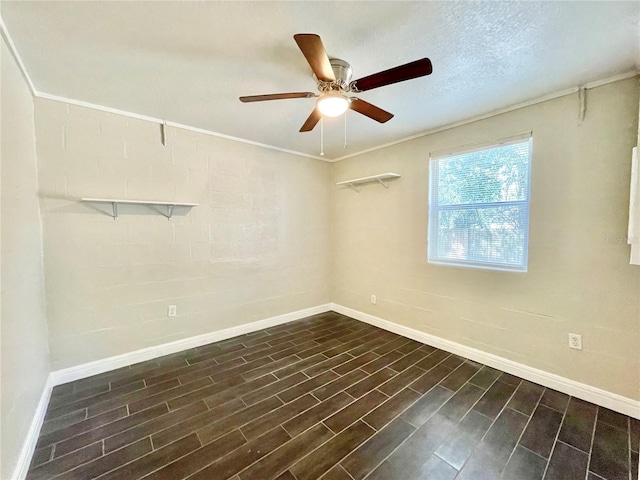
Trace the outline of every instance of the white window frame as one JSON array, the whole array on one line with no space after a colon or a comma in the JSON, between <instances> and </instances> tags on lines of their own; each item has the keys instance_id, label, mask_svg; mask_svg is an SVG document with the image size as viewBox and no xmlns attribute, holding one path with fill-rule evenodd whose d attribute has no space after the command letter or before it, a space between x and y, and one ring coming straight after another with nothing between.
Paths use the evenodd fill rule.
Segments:
<instances>
[{"instance_id":1,"label":"white window frame","mask_svg":"<svg viewBox=\"0 0 640 480\"><path fill-rule=\"evenodd\" d=\"M481 269L517 272L528 272L528 251L530 220L530 202L531 180L532 149L533 137L532 132L526 132L502 139L475 145L458 147L454 149L431 152L429 159L429 196L428 203L427 260L429 264L445 265ZM528 174L528 186L525 200L451 205L437 205L437 190L433 187L437 184L438 166L440 160L450 157L524 142L528 141L529 151ZM438 234L431 235L432 229L437 227L438 212L446 210L478 209L505 205L526 206L527 221L526 226L526 232L524 236L524 265L514 265L491 262L482 262L470 260L440 258L436 257Z\"/></svg>"}]
</instances>

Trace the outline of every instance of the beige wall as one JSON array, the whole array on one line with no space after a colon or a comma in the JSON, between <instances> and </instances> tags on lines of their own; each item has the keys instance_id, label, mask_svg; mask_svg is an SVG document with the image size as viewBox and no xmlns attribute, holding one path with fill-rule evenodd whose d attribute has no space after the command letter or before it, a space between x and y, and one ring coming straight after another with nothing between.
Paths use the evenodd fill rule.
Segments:
<instances>
[{"instance_id":1,"label":"beige wall","mask_svg":"<svg viewBox=\"0 0 640 480\"><path fill-rule=\"evenodd\" d=\"M157 124L47 100L36 99L36 127L40 185L44 227L44 263L52 365L55 370L326 303L329 299L330 209L330 164L211 136L168 128L168 146L163 146ZM148 207L120 207L120 217L115 221L109 216L110 208L75 202L80 197L167 200L200 203L192 209L177 209L171 221ZM167 305L177 305L177 318L167 318Z\"/></svg>"},{"instance_id":2,"label":"beige wall","mask_svg":"<svg viewBox=\"0 0 640 480\"><path fill-rule=\"evenodd\" d=\"M403 175L386 190L375 184L363 187L359 194L345 188L334 192L333 223L337 240L335 247L333 300L339 304L562 376L635 399L640 399L640 267L629 265L629 247L626 243L631 151L637 136L638 83L633 78L588 91L586 119L578 122L578 95L566 96L336 163L333 173L334 181L392 171ZM528 273L514 273L432 265L426 262L428 178L428 152L509 136L524 131L533 131L529 259ZM582 333L584 351L569 350L567 333ZM369 303L370 294L377 294L377 306Z\"/></svg>"},{"instance_id":3,"label":"beige wall","mask_svg":"<svg viewBox=\"0 0 640 480\"><path fill-rule=\"evenodd\" d=\"M32 96L17 66L2 39L0 56L1 66L1 161L0 166L1 188L1 296L0 356L1 360L1 456L0 479L11 478L43 390L49 370L49 365L44 300L41 224L37 193L37 177Z\"/></svg>"}]
</instances>

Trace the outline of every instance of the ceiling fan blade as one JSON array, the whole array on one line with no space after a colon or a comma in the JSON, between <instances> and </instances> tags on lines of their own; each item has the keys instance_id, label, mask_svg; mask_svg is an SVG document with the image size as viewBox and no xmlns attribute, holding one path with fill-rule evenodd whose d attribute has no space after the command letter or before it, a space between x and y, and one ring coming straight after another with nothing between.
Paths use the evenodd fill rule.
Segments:
<instances>
[{"instance_id":1,"label":"ceiling fan blade","mask_svg":"<svg viewBox=\"0 0 640 480\"><path fill-rule=\"evenodd\" d=\"M350 104L349 108L378 122L384 123L390 120L394 115L382 109L363 100L356 98L352 98Z\"/></svg>"},{"instance_id":2,"label":"ceiling fan blade","mask_svg":"<svg viewBox=\"0 0 640 480\"><path fill-rule=\"evenodd\" d=\"M245 103L252 102L285 99L304 98L308 98L315 97L315 94L311 92L294 92L292 93L287 93L271 94L261 95L245 96L239 97L240 101Z\"/></svg>"},{"instance_id":3,"label":"ceiling fan blade","mask_svg":"<svg viewBox=\"0 0 640 480\"><path fill-rule=\"evenodd\" d=\"M329 82L335 81L335 77L329 59L319 36L315 34L295 34L294 39L308 62L313 72L320 81Z\"/></svg>"},{"instance_id":4,"label":"ceiling fan blade","mask_svg":"<svg viewBox=\"0 0 640 480\"><path fill-rule=\"evenodd\" d=\"M319 121L321 117L321 114L317 108L315 108L305 122L299 131L302 132L307 132L312 130Z\"/></svg>"},{"instance_id":5,"label":"ceiling fan blade","mask_svg":"<svg viewBox=\"0 0 640 480\"><path fill-rule=\"evenodd\" d=\"M351 89L356 92L365 91L427 75L432 74L432 66L431 62L427 57L419 60L370 75L354 81L351 84Z\"/></svg>"}]
</instances>

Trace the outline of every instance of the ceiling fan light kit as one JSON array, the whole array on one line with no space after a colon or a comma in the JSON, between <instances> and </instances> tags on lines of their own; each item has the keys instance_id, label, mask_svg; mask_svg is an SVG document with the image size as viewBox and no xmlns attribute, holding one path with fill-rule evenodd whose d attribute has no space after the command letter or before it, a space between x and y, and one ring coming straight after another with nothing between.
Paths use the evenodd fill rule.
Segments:
<instances>
[{"instance_id":1,"label":"ceiling fan light kit","mask_svg":"<svg viewBox=\"0 0 640 480\"><path fill-rule=\"evenodd\" d=\"M309 92L285 93L247 96L239 97L243 103L271 100L317 97L315 108L302 126L299 132L306 132L311 131L323 116L336 117L344 114L349 108L380 123L384 123L393 118L393 114L356 97L350 97L346 94L353 92L361 92L388 85L432 74L432 66L429 58L424 58L352 81L352 66L347 62L337 58L329 58L319 36L315 34L295 34L294 39L313 71L320 95Z\"/></svg>"},{"instance_id":2,"label":"ceiling fan light kit","mask_svg":"<svg viewBox=\"0 0 640 480\"><path fill-rule=\"evenodd\" d=\"M342 115L349 107L350 103L350 99L346 96L336 91L331 91L321 95L316 102L316 106L322 115L329 117L336 117Z\"/></svg>"}]
</instances>

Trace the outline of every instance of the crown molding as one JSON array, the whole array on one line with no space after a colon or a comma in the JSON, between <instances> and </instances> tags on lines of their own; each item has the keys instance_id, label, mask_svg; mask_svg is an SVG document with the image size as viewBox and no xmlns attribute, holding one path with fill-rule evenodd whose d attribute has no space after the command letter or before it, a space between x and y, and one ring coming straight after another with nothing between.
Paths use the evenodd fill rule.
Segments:
<instances>
[{"instance_id":1,"label":"crown molding","mask_svg":"<svg viewBox=\"0 0 640 480\"><path fill-rule=\"evenodd\" d=\"M216 137L273 150L279 151L285 153L327 162L329 159L323 157L287 149L273 145L258 142L213 131L158 118L96 104L69 98L36 91L34 96L38 98L59 102L71 105L95 110L159 124L168 126L179 129Z\"/></svg>"},{"instance_id":2,"label":"crown molding","mask_svg":"<svg viewBox=\"0 0 640 480\"><path fill-rule=\"evenodd\" d=\"M165 125L184 130L212 136L307 158L333 163L351 158L440 132L472 123L495 116L568 95L577 93L581 88L590 89L595 88L640 75L640 71L636 69L628 72L587 83L583 85L569 88L487 113L438 127L419 133L333 159L288 149L269 144L262 143L209 130L183 124L176 122L100 105L38 91L35 87L30 77L1 16L0 17L0 31L26 80L33 96L39 98L55 101L114 114Z\"/></svg>"},{"instance_id":3,"label":"crown molding","mask_svg":"<svg viewBox=\"0 0 640 480\"><path fill-rule=\"evenodd\" d=\"M32 95L36 96L37 92L31 79L21 58L9 33L3 19L0 14L0 34L4 40L11 54L15 60L27 84Z\"/></svg>"},{"instance_id":4,"label":"crown molding","mask_svg":"<svg viewBox=\"0 0 640 480\"><path fill-rule=\"evenodd\" d=\"M577 93L581 88L590 89L596 88L640 75L640 71L635 70L587 83L581 86L573 87L523 102L517 104L463 120L432 129L410 136L357 152L352 153L336 158L331 162L337 162L406 142L454 128L466 125L482 120L530 106L565 96Z\"/></svg>"}]
</instances>

